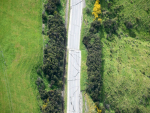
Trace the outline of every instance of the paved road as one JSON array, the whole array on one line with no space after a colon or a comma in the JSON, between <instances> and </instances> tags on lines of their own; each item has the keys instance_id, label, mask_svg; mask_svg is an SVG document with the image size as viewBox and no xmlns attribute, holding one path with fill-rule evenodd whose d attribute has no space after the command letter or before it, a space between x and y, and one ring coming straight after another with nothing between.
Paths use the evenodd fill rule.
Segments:
<instances>
[{"instance_id":1,"label":"paved road","mask_svg":"<svg viewBox=\"0 0 150 113\"><path fill-rule=\"evenodd\" d=\"M82 10L82 0L71 0L70 13L70 19L69 28L69 32L68 37L69 35L68 42L68 48L71 49L78 49L79 51L80 41L80 34L81 26Z\"/></svg>"},{"instance_id":2,"label":"paved road","mask_svg":"<svg viewBox=\"0 0 150 113\"><path fill-rule=\"evenodd\" d=\"M67 105L68 109L68 113L80 113L80 103L81 105L80 98L80 67L81 63L80 65L81 59L81 52L76 50L70 50L69 53L69 59L68 74L68 107Z\"/></svg>"},{"instance_id":3,"label":"paved road","mask_svg":"<svg viewBox=\"0 0 150 113\"><path fill-rule=\"evenodd\" d=\"M82 10L82 0L71 0L70 7L70 20L69 24L68 41L69 58L68 63L68 86L67 103L67 113L79 113L83 110L81 110L82 106L81 107L80 92L80 76L81 58L81 53L79 49L80 43L80 36L81 28Z\"/></svg>"}]
</instances>

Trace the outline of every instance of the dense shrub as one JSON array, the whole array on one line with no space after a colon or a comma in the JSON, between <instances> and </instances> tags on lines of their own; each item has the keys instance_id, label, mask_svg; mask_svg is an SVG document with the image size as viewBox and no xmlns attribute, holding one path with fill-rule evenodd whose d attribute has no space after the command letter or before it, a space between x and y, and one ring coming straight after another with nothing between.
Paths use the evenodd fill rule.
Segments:
<instances>
[{"instance_id":1,"label":"dense shrub","mask_svg":"<svg viewBox=\"0 0 150 113\"><path fill-rule=\"evenodd\" d=\"M88 51L87 61L86 64L88 67L87 71L88 77L87 90L86 90L89 94L93 100L95 102L99 103L100 99L101 87L102 83L101 68L101 64L102 62L101 57L102 57L101 53L102 49L101 51L102 45L100 39L100 37L95 33L97 33L99 28L100 28L100 21L98 24L98 21L94 21L91 25L90 31L92 29L96 29L97 31L95 32L90 32L85 36L84 37L82 43L83 41L83 43L86 47ZM93 40L93 43L91 43L91 40Z\"/></svg>"},{"instance_id":2,"label":"dense shrub","mask_svg":"<svg viewBox=\"0 0 150 113\"><path fill-rule=\"evenodd\" d=\"M65 25L63 23L62 19L59 14L54 14L54 16L49 16L48 21L48 30L47 34L50 40L49 39L49 44L47 44L47 46L44 50L44 60L42 68L45 75L47 75L47 77L49 81L53 81L53 84L58 86L61 87L62 85L63 68L64 52L65 52L66 32Z\"/></svg>"},{"instance_id":3,"label":"dense shrub","mask_svg":"<svg viewBox=\"0 0 150 113\"><path fill-rule=\"evenodd\" d=\"M64 49L65 48L66 36L66 31L65 26L63 22L62 17L57 13L55 14L53 15L55 16L49 16L48 21L47 25L48 23L48 29L49 29L47 33L47 34L52 41L56 41L55 42L53 42L57 44L59 48L63 48Z\"/></svg>"},{"instance_id":4,"label":"dense shrub","mask_svg":"<svg viewBox=\"0 0 150 113\"><path fill-rule=\"evenodd\" d=\"M50 15L54 14L54 10L55 12L57 10L57 6L60 5L60 0L48 0L48 3L44 5L46 12Z\"/></svg>"},{"instance_id":5,"label":"dense shrub","mask_svg":"<svg viewBox=\"0 0 150 113\"><path fill-rule=\"evenodd\" d=\"M116 21L112 19L109 19L103 22L103 23L105 30L108 34L111 33L116 33L116 32L118 28L117 22Z\"/></svg>"},{"instance_id":6,"label":"dense shrub","mask_svg":"<svg viewBox=\"0 0 150 113\"><path fill-rule=\"evenodd\" d=\"M100 97L101 85L102 81L100 72L101 70L101 52L100 41L99 37L97 37L95 42L93 43L92 47L88 50L88 54L87 61L86 63L88 67L87 71L88 75L88 80L87 91L90 95L92 97L93 101L97 102L100 101Z\"/></svg>"},{"instance_id":7,"label":"dense shrub","mask_svg":"<svg viewBox=\"0 0 150 113\"><path fill-rule=\"evenodd\" d=\"M126 20L125 24L127 28L128 29L129 29L133 28L133 24L131 22L127 22Z\"/></svg>"},{"instance_id":8,"label":"dense shrub","mask_svg":"<svg viewBox=\"0 0 150 113\"><path fill-rule=\"evenodd\" d=\"M41 99L45 100L43 99L47 99L48 95L47 97L47 92L45 90L45 86L44 81L40 78L39 77L36 81L36 86L37 84L39 92Z\"/></svg>"},{"instance_id":9,"label":"dense shrub","mask_svg":"<svg viewBox=\"0 0 150 113\"><path fill-rule=\"evenodd\" d=\"M45 104L45 107L43 104L42 110L43 108L43 113L62 113L62 103L63 103L60 91L58 90L54 90L47 92L48 98Z\"/></svg>"},{"instance_id":10,"label":"dense shrub","mask_svg":"<svg viewBox=\"0 0 150 113\"><path fill-rule=\"evenodd\" d=\"M63 62L64 50L58 47L58 45L53 43L54 44L49 45L51 44L47 45L47 46L44 50L44 59L43 66L42 68L45 75L47 75L47 79L51 82L52 81L54 81L54 83L52 83L60 87L63 85L61 84L60 84L62 80L63 72Z\"/></svg>"},{"instance_id":11,"label":"dense shrub","mask_svg":"<svg viewBox=\"0 0 150 113\"><path fill-rule=\"evenodd\" d=\"M43 80L40 78L37 79L36 84L38 88L40 96L44 103L41 110L42 110L43 113L60 113L63 111L62 108L63 100L61 94L61 89L63 85L62 79L63 79L64 59L66 48L66 29L61 16L58 14L57 10L57 6L60 5L60 0L48 0L48 3L44 6L47 14L46 15L44 11L42 14L42 17L43 23L46 23L48 30L47 35L49 38L48 42L45 47L44 50L43 65L39 68L37 70L38 75L47 79L49 83L49 88L50 86L51 90L47 92L45 89L46 88Z\"/></svg>"},{"instance_id":12,"label":"dense shrub","mask_svg":"<svg viewBox=\"0 0 150 113\"><path fill-rule=\"evenodd\" d=\"M100 30L101 25L100 21L94 21L91 23L91 27L95 28L97 31L98 33L99 28Z\"/></svg>"}]
</instances>

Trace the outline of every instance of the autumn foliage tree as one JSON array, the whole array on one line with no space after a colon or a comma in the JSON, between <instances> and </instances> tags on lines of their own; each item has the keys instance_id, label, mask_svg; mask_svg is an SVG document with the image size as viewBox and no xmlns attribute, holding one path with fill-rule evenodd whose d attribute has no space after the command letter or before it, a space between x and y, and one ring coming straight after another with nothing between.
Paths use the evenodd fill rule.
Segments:
<instances>
[{"instance_id":1,"label":"autumn foliage tree","mask_svg":"<svg viewBox=\"0 0 150 113\"><path fill-rule=\"evenodd\" d=\"M102 21L102 20L99 16L101 13L101 5L99 4L100 2L100 0L96 0L96 2L95 2L92 14L93 16L94 14L95 20L98 19L101 23Z\"/></svg>"}]
</instances>

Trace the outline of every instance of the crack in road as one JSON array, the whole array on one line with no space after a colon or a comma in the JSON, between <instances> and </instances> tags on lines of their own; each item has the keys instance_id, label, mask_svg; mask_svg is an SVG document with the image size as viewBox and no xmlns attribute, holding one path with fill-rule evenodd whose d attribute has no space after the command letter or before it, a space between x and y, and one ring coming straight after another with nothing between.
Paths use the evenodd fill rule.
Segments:
<instances>
[{"instance_id":1,"label":"crack in road","mask_svg":"<svg viewBox=\"0 0 150 113\"><path fill-rule=\"evenodd\" d=\"M73 86L75 87L71 87L70 89L75 88L80 86Z\"/></svg>"},{"instance_id":2,"label":"crack in road","mask_svg":"<svg viewBox=\"0 0 150 113\"><path fill-rule=\"evenodd\" d=\"M84 2L82 0L81 1L71 6L71 9L74 5L75 6L81 3L82 2Z\"/></svg>"},{"instance_id":3,"label":"crack in road","mask_svg":"<svg viewBox=\"0 0 150 113\"><path fill-rule=\"evenodd\" d=\"M71 61L71 63L75 69L79 72L79 70L75 67L73 63ZM78 66L80 67L79 64Z\"/></svg>"},{"instance_id":4,"label":"crack in road","mask_svg":"<svg viewBox=\"0 0 150 113\"><path fill-rule=\"evenodd\" d=\"M80 72L78 70L78 73L73 77L76 77Z\"/></svg>"},{"instance_id":5,"label":"crack in road","mask_svg":"<svg viewBox=\"0 0 150 113\"><path fill-rule=\"evenodd\" d=\"M76 77L80 72L81 71L76 68L75 67L73 63L71 61L71 63L73 66L77 71L76 75L73 77ZM80 67L79 63L78 66Z\"/></svg>"},{"instance_id":6,"label":"crack in road","mask_svg":"<svg viewBox=\"0 0 150 113\"><path fill-rule=\"evenodd\" d=\"M69 53L76 61L77 65L80 66L78 62L77 63L77 59L75 59L75 57L71 54L73 53ZM76 57L78 56L76 55L75 53ZM79 55L78 57L80 58Z\"/></svg>"},{"instance_id":7,"label":"crack in road","mask_svg":"<svg viewBox=\"0 0 150 113\"><path fill-rule=\"evenodd\" d=\"M68 72L68 77L69 75L67 82L68 80L68 102L67 113L81 113L82 109L81 103L80 82L80 78L81 60L81 51L79 50L80 40L81 25L81 21L80 18L82 18L82 4L83 0L71 0L70 11L70 22L68 36L68 47L69 55Z\"/></svg>"},{"instance_id":8,"label":"crack in road","mask_svg":"<svg viewBox=\"0 0 150 113\"><path fill-rule=\"evenodd\" d=\"M74 105L73 106L72 101L70 102L73 107L73 109L74 111L72 112L75 112ZM72 97L70 97L70 100L72 100Z\"/></svg>"},{"instance_id":9,"label":"crack in road","mask_svg":"<svg viewBox=\"0 0 150 113\"><path fill-rule=\"evenodd\" d=\"M74 91L72 98L70 95L70 100L71 100L70 104L71 104L74 111L71 112L75 112L74 106L72 102L72 99L77 91L78 91L79 87L79 85L77 89L75 92ZM71 89L72 89L72 88L71 87Z\"/></svg>"},{"instance_id":10,"label":"crack in road","mask_svg":"<svg viewBox=\"0 0 150 113\"><path fill-rule=\"evenodd\" d=\"M70 81L74 81L79 80L81 79L76 79L72 80L67 80Z\"/></svg>"}]
</instances>

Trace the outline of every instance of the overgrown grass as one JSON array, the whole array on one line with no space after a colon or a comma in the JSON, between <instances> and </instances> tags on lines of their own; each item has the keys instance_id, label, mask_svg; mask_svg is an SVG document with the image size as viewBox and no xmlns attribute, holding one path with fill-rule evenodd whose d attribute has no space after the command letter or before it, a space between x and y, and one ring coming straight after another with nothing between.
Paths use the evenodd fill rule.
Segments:
<instances>
[{"instance_id":1,"label":"overgrown grass","mask_svg":"<svg viewBox=\"0 0 150 113\"><path fill-rule=\"evenodd\" d=\"M43 49L42 50L43 45L43 41L41 33L42 27L41 13L42 5L42 0L27 0L23 1L15 0L1 0L0 3L0 10L1 8L0 15L1 19L0 20L0 72L0 111L4 113L8 113L12 112L17 113L21 112L24 113L29 113L33 112L36 113L40 112L37 99L36 96L37 96L37 92L35 84L35 80L37 76L36 71L36 67L42 63Z\"/></svg>"},{"instance_id":2,"label":"overgrown grass","mask_svg":"<svg viewBox=\"0 0 150 113\"><path fill-rule=\"evenodd\" d=\"M104 89L104 99L105 103L109 103L112 109L116 111L117 108L125 112L129 112L131 113L138 109L140 111L146 113L148 113L150 110L148 95L150 95L150 90L149 92L150 85L150 81L149 77L150 73L150 63L148 59L150 58L149 53L150 53L149 44L150 35L147 31L148 24L149 20L150 19L146 18L150 16L145 10L149 5L150 1L143 0L133 1L127 0L129 1L122 1L124 0L117 1L115 0L111 8L114 9L119 5L123 5L124 9L120 10L119 15L125 14L124 15L124 19L119 20L119 27L118 31L117 31L120 36L119 38L117 35L113 35L113 40L109 42L106 38L106 33L104 29L102 34L102 32L99 33L102 39L103 45L103 53L105 62L104 69L103 77ZM133 28L130 30L127 29L124 24L125 21L129 21L133 24ZM136 18L140 18L139 19L138 23ZM107 19L104 16L103 20Z\"/></svg>"},{"instance_id":3,"label":"overgrown grass","mask_svg":"<svg viewBox=\"0 0 150 113\"><path fill-rule=\"evenodd\" d=\"M65 18L66 8L66 4L67 0L60 0L61 4L58 8L58 10L63 19L64 24L65 22Z\"/></svg>"},{"instance_id":4,"label":"overgrown grass","mask_svg":"<svg viewBox=\"0 0 150 113\"><path fill-rule=\"evenodd\" d=\"M111 109L117 111L117 108L125 112L131 113L136 111L134 110L139 110L144 113L148 113L150 110L150 104L149 106L150 100L149 98L150 94L150 60L149 62L150 55L150 41L149 43L150 36L149 32L150 28L149 29L150 16L148 8L150 3L150 1L144 0L131 0L133 1L128 0L126 1L122 0L118 1L119 0L113 0L111 9L115 9L118 5L123 5L124 8L119 11L118 15L124 15L123 18L118 21L116 16L115 20L116 19L119 23L118 32L119 35L113 35L112 38L114 40L108 41L107 38L107 34L104 28L100 30L99 34L103 45L103 58L104 62L103 67L104 67L103 74L103 95L102 93L103 100L100 100L104 105L109 104ZM95 1L86 1L86 7L83 12L84 16L83 21L82 32L81 37L85 35L89 29L90 25L94 18L91 13L87 14L85 9L89 8L92 11L93 6ZM87 53L82 51L82 58L81 87L84 91L87 75L86 71L87 67L85 65ZM108 9L108 3L104 0L100 0L101 7L103 12L107 11L111 12L113 11ZM130 30L126 29L124 22L129 20L133 24L133 28ZM103 20L109 19L109 15L101 15ZM85 50L84 46L82 43L82 38L81 39L81 50ZM107 109L102 106L102 109ZM137 18L139 19L137 22ZM110 111L105 111L108 112Z\"/></svg>"},{"instance_id":5,"label":"overgrown grass","mask_svg":"<svg viewBox=\"0 0 150 113\"><path fill-rule=\"evenodd\" d=\"M144 99L143 98L144 94L147 97L149 95L148 90L150 87L150 80L148 77L150 73L149 67L150 65L149 57L148 55L150 51L149 48L149 43L145 41L136 40L131 37L126 38L125 36L122 36L122 39L115 38L115 42L110 42L105 39L103 39L104 45L104 56L105 60L104 71L104 82L103 80L104 86L104 97L107 103L111 104L112 108L112 109L117 108L124 110L128 108L130 110L127 112L134 112L131 110L137 107L142 110L146 113L150 110L150 107L146 105L146 103ZM143 107L146 106L148 107Z\"/></svg>"}]
</instances>

